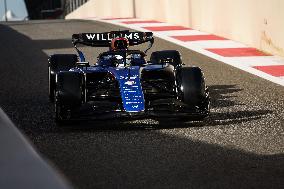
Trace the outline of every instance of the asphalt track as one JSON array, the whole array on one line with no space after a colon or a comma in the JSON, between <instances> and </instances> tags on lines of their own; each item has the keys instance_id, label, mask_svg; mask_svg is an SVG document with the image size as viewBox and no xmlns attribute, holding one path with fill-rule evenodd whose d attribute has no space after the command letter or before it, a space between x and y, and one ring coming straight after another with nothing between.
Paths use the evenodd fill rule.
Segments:
<instances>
[{"instance_id":1,"label":"asphalt track","mask_svg":"<svg viewBox=\"0 0 284 189\"><path fill-rule=\"evenodd\" d=\"M110 120L102 122L91 122L77 123L67 128L58 128L54 122L53 105L48 101L47 90L47 59L49 54L58 53L74 53L70 39L72 33L87 32L100 32L124 28L91 21L32 21L23 23L0 23L0 105L18 127L22 131L28 136L38 150L64 175L78 188L252 188L284 188L284 88L278 85L196 53L162 40L157 39L152 51L164 49L177 49L181 51L185 63L199 66L204 70L212 99L212 114L205 122L190 122L184 123L173 120L136 120L130 121ZM98 51L94 49L85 49L89 57L94 61Z\"/></svg>"}]
</instances>

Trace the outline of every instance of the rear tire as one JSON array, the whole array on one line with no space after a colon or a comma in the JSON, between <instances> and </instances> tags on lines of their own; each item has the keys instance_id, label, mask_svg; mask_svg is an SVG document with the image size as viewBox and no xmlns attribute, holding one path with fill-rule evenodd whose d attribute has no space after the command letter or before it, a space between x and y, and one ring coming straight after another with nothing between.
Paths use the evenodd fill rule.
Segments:
<instances>
[{"instance_id":1,"label":"rear tire","mask_svg":"<svg viewBox=\"0 0 284 189\"><path fill-rule=\"evenodd\" d=\"M166 50L162 51L157 51L152 53L150 59L151 63L156 64L161 64L161 60L169 58L174 60L173 61L171 64L172 65L175 67L181 65L182 63L182 59L179 51L175 50Z\"/></svg>"},{"instance_id":2,"label":"rear tire","mask_svg":"<svg viewBox=\"0 0 284 189\"><path fill-rule=\"evenodd\" d=\"M83 76L81 73L77 72L60 72L57 76L56 90L55 103L55 118L57 122L62 123L63 123L70 120L74 117L74 113L81 105L84 99L84 92L83 94L84 88L84 81Z\"/></svg>"},{"instance_id":3,"label":"rear tire","mask_svg":"<svg viewBox=\"0 0 284 189\"><path fill-rule=\"evenodd\" d=\"M56 54L50 56L48 62L48 72L49 90L49 97L50 101L54 102L55 93L55 89L56 85L55 82L56 74L60 72L61 71L67 71L74 67L75 67L76 63L78 60L78 58L76 54Z\"/></svg>"}]
</instances>

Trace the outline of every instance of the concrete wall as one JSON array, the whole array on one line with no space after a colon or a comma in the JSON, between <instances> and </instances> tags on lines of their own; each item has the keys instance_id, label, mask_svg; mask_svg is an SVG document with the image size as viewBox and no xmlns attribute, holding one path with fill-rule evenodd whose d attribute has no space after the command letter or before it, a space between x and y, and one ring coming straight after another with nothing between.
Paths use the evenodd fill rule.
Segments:
<instances>
[{"instance_id":1,"label":"concrete wall","mask_svg":"<svg viewBox=\"0 0 284 189\"><path fill-rule=\"evenodd\" d=\"M89 18L96 17L133 17L133 0L89 0L89 1L71 13L66 16L66 19L81 18L86 18L91 17Z\"/></svg>"},{"instance_id":2,"label":"concrete wall","mask_svg":"<svg viewBox=\"0 0 284 189\"><path fill-rule=\"evenodd\" d=\"M163 21L179 25L187 26L199 30L211 33L241 42L273 54L284 56L284 0L91 0L66 17L67 18L103 17L131 17L135 16L139 18L152 19Z\"/></svg>"}]
</instances>

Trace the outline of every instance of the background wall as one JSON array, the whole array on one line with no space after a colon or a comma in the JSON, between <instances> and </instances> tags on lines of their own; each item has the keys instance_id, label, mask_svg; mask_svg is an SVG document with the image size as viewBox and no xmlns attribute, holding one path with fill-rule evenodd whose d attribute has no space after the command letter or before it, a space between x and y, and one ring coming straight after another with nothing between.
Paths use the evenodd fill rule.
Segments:
<instances>
[{"instance_id":1,"label":"background wall","mask_svg":"<svg viewBox=\"0 0 284 189\"><path fill-rule=\"evenodd\" d=\"M134 3L133 5L134 0L89 0L89 1L71 13L66 16L66 19L72 19L76 18L76 19L92 17L133 17L133 10Z\"/></svg>"},{"instance_id":2,"label":"background wall","mask_svg":"<svg viewBox=\"0 0 284 189\"><path fill-rule=\"evenodd\" d=\"M98 17L134 17L157 20L190 27L199 30L211 33L241 42L267 52L278 55L284 56L284 0L196 0L91 0L70 14L65 17L68 19L75 18Z\"/></svg>"}]
</instances>

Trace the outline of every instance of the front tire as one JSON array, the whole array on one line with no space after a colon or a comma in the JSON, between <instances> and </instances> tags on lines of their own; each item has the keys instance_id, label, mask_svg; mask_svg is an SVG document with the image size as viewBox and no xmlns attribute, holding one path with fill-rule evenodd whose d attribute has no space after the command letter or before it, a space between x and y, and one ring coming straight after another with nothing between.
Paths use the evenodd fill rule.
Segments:
<instances>
[{"instance_id":1,"label":"front tire","mask_svg":"<svg viewBox=\"0 0 284 189\"><path fill-rule=\"evenodd\" d=\"M75 115L74 114L80 107L84 100L84 78L82 74L78 72L60 72L56 77L56 85L55 106L55 117L56 121L60 123L67 122L72 119Z\"/></svg>"},{"instance_id":2,"label":"front tire","mask_svg":"<svg viewBox=\"0 0 284 189\"><path fill-rule=\"evenodd\" d=\"M210 100L209 93L208 89L205 84L205 79L202 70L198 67L185 67L180 70L178 77L178 81L177 82L179 86L179 90L180 96L183 102L190 108L195 109L197 108L200 113L201 117L200 116L201 120L209 114L210 104Z\"/></svg>"},{"instance_id":3,"label":"front tire","mask_svg":"<svg viewBox=\"0 0 284 189\"><path fill-rule=\"evenodd\" d=\"M48 70L48 76L49 90L48 92L49 96L49 100L52 102L54 102L55 94L55 86L56 88L55 83L56 83L55 78L55 74L53 74L51 73L51 69L49 65Z\"/></svg>"},{"instance_id":4,"label":"front tire","mask_svg":"<svg viewBox=\"0 0 284 189\"><path fill-rule=\"evenodd\" d=\"M70 119L71 121L71 109L67 109L69 108L63 106L58 98L56 98L55 103L55 119L57 123L62 124L66 124Z\"/></svg>"}]
</instances>

